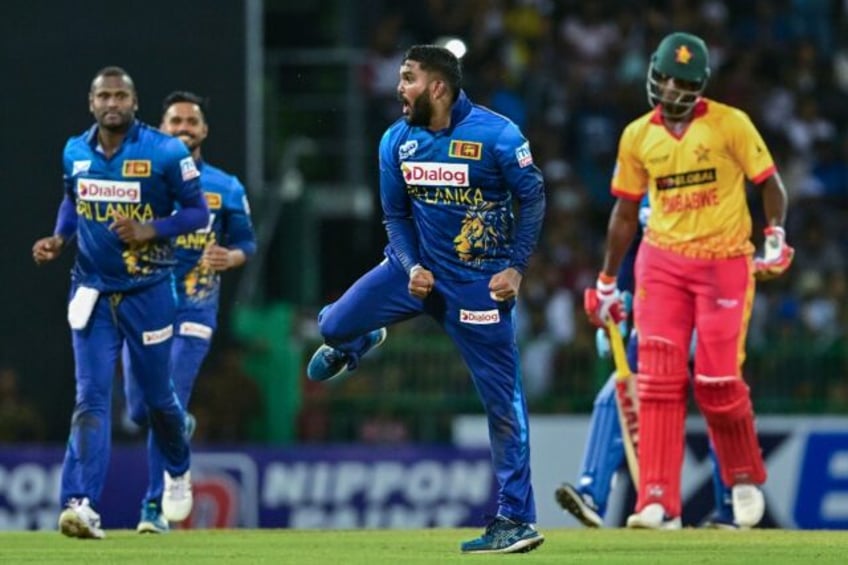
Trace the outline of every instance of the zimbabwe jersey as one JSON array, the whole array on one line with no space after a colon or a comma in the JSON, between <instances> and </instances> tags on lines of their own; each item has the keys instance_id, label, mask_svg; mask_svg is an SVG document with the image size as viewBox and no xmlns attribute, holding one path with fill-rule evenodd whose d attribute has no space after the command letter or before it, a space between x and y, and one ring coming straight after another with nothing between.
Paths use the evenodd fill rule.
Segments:
<instances>
[{"instance_id":1,"label":"zimbabwe jersey","mask_svg":"<svg viewBox=\"0 0 848 565\"><path fill-rule=\"evenodd\" d=\"M675 135L664 126L659 107L630 123L621 136L616 167L612 181L612 193L617 197L638 200L647 192L652 210L645 233L645 240L657 247L695 258L724 258L753 253L754 247L750 240L752 223L746 199L745 178L759 184L777 171L772 157L758 131L743 111L703 97L695 106L693 120L680 136Z\"/></svg>"}]
</instances>

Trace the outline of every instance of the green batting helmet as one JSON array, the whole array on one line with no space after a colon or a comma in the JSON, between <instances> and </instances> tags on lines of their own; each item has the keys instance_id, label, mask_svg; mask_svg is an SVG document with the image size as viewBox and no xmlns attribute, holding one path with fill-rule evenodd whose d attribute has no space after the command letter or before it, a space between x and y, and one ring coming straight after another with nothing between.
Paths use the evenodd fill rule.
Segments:
<instances>
[{"instance_id":1,"label":"green batting helmet","mask_svg":"<svg viewBox=\"0 0 848 565\"><path fill-rule=\"evenodd\" d=\"M700 37L687 33L677 32L666 36L660 43L652 57L651 62L655 70L665 75L678 79L696 83L706 82L710 74L709 63L709 51L704 41Z\"/></svg>"},{"instance_id":2,"label":"green batting helmet","mask_svg":"<svg viewBox=\"0 0 848 565\"><path fill-rule=\"evenodd\" d=\"M703 39L695 35L683 32L675 32L666 36L651 57L648 73L647 87L649 103L652 107L661 104L667 117L682 117L690 111L705 88L710 74L708 49ZM675 79L676 88L663 87L663 81L669 77ZM689 83L683 86L682 82Z\"/></svg>"}]
</instances>

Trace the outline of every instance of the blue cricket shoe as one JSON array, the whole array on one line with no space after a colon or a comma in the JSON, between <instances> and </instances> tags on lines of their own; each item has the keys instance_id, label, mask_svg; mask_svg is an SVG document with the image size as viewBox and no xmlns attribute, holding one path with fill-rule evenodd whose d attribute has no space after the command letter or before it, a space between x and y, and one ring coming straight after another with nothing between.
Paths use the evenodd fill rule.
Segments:
<instances>
[{"instance_id":1,"label":"blue cricket shoe","mask_svg":"<svg viewBox=\"0 0 848 565\"><path fill-rule=\"evenodd\" d=\"M477 554L514 553L526 553L540 546L544 541L544 537L532 524L516 522L502 516L496 516L487 526L481 537L461 543L461 553Z\"/></svg>"},{"instance_id":2,"label":"blue cricket shoe","mask_svg":"<svg viewBox=\"0 0 848 565\"><path fill-rule=\"evenodd\" d=\"M155 534L166 533L169 531L169 523L164 517L159 506L153 502L147 502L142 505L140 520L135 531L139 533L151 533Z\"/></svg>"},{"instance_id":3,"label":"blue cricket shoe","mask_svg":"<svg viewBox=\"0 0 848 565\"><path fill-rule=\"evenodd\" d=\"M721 512L715 511L702 522L699 527L707 529L738 530L740 527L735 521L732 515L732 509L729 513L724 511Z\"/></svg>"},{"instance_id":4,"label":"blue cricket shoe","mask_svg":"<svg viewBox=\"0 0 848 565\"><path fill-rule=\"evenodd\" d=\"M349 355L323 343L314 353L307 367L307 376L312 381L325 381L333 378L354 367L349 366L351 359ZM366 336L366 345L360 353L360 357L382 344L385 340L387 335L386 327L369 332Z\"/></svg>"}]
</instances>

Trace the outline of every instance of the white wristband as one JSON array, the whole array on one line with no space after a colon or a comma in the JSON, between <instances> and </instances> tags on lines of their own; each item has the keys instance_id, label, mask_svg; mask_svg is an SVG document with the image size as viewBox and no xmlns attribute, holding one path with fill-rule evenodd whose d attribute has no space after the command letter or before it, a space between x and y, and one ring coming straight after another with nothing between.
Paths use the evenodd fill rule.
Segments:
<instances>
[{"instance_id":1,"label":"white wristband","mask_svg":"<svg viewBox=\"0 0 848 565\"><path fill-rule=\"evenodd\" d=\"M596 288L599 292L607 294L615 291L617 287L617 281L613 280L612 282L606 283L602 282L599 277L596 283Z\"/></svg>"}]
</instances>

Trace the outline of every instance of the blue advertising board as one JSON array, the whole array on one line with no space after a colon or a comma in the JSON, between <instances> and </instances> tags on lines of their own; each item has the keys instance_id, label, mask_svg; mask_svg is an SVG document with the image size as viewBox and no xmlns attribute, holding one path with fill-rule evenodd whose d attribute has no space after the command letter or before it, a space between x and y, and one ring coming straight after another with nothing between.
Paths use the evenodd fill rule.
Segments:
<instances>
[{"instance_id":1,"label":"blue advertising board","mask_svg":"<svg viewBox=\"0 0 848 565\"><path fill-rule=\"evenodd\" d=\"M487 449L413 446L387 447L353 445L341 446L270 448L197 449L193 454L194 509L189 519L179 527L206 528L258 527L281 528L412 528L481 526L485 515L494 513L496 488ZM63 448L47 446L8 446L0 448L0 529L55 529L59 510L58 490ZM97 508L106 528L135 528L139 515L140 501L146 487L147 469L145 450L141 446L113 448L106 484Z\"/></svg>"}]
</instances>

